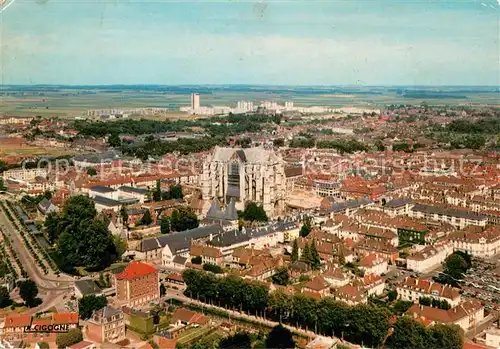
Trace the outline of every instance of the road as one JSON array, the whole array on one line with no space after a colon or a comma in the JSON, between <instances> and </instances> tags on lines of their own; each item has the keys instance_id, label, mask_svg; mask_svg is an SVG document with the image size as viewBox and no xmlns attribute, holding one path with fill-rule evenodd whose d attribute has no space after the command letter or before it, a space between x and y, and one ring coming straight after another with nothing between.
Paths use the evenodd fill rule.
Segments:
<instances>
[{"instance_id":1,"label":"road","mask_svg":"<svg viewBox=\"0 0 500 349\"><path fill-rule=\"evenodd\" d=\"M57 304L56 300L59 300L65 294L69 294L73 288L74 283L71 281L57 280L56 278L45 275L44 273L40 271L36 263L24 243L17 228L13 225L7 217L4 211L0 208L0 226L7 237L11 239L14 248L19 258L20 262L25 269L30 279L34 281L37 285L43 300L43 303L39 306L29 310L35 312L45 310Z\"/></svg>"}]
</instances>

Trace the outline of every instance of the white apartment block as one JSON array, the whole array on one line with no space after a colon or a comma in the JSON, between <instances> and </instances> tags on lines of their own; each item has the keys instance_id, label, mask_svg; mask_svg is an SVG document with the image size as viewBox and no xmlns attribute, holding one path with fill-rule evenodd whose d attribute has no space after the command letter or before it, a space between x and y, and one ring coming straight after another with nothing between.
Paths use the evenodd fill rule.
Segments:
<instances>
[{"instance_id":1,"label":"white apartment block","mask_svg":"<svg viewBox=\"0 0 500 349\"><path fill-rule=\"evenodd\" d=\"M315 194L319 196L326 197L340 197L341 193L340 192L340 183L336 182L337 181L317 180L313 180L312 187Z\"/></svg>"},{"instance_id":2,"label":"white apartment block","mask_svg":"<svg viewBox=\"0 0 500 349\"><path fill-rule=\"evenodd\" d=\"M446 310L415 304L409 309L407 313L415 317L422 317L436 323L451 324L455 324L461 327L465 331L466 331L474 327L484 319L484 308L479 301L467 301L450 309Z\"/></svg>"},{"instance_id":3,"label":"white apartment block","mask_svg":"<svg viewBox=\"0 0 500 349\"><path fill-rule=\"evenodd\" d=\"M471 225L485 227L487 224L488 220L487 216L474 212L463 210L440 208L442 207L420 204L415 204L409 213L410 217L428 219L450 224L460 229L464 228Z\"/></svg>"},{"instance_id":4,"label":"white apartment block","mask_svg":"<svg viewBox=\"0 0 500 349\"><path fill-rule=\"evenodd\" d=\"M387 259L374 253L367 255L360 260L359 269L363 270L367 274L380 275L385 274L388 270L388 263Z\"/></svg>"},{"instance_id":5,"label":"white apartment block","mask_svg":"<svg viewBox=\"0 0 500 349\"><path fill-rule=\"evenodd\" d=\"M492 257L498 253L500 253L500 227L496 226L492 226L482 231L475 232L473 231L460 231L453 234L449 237L452 241L454 249L468 253L475 257L484 258L488 258Z\"/></svg>"},{"instance_id":6,"label":"white apartment block","mask_svg":"<svg viewBox=\"0 0 500 349\"><path fill-rule=\"evenodd\" d=\"M461 296L458 289L449 286L445 286L431 281L414 278L407 278L397 287L398 298L399 298L405 301L411 301L415 303L418 303L420 297L427 297L447 301L452 307L456 307L461 301Z\"/></svg>"},{"instance_id":7,"label":"white apartment block","mask_svg":"<svg viewBox=\"0 0 500 349\"><path fill-rule=\"evenodd\" d=\"M422 273L436 268L440 266L448 256L452 254L454 250L453 243L448 241L434 245L428 245L418 252L412 255L407 258L407 269Z\"/></svg>"},{"instance_id":8,"label":"white apartment block","mask_svg":"<svg viewBox=\"0 0 500 349\"><path fill-rule=\"evenodd\" d=\"M26 169L23 168L19 169L14 169L8 170L3 172L3 177L5 181L9 179L19 181L29 181L33 180L37 177L47 177L48 173L48 168L42 168Z\"/></svg>"}]
</instances>

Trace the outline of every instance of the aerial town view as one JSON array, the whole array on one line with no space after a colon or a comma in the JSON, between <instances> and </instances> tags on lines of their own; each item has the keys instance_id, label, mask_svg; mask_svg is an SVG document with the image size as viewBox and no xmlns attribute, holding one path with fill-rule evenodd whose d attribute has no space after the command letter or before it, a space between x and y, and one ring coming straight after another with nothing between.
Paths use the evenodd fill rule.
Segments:
<instances>
[{"instance_id":1,"label":"aerial town view","mask_svg":"<svg viewBox=\"0 0 500 349\"><path fill-rule=\"evenodd\" d=\"M0 349L34 348L91 349L218 349L287 348L318 349L500 349L500 118L499 1L393 1L154 1L0 0Z\"/></svg>"}]
</instances>

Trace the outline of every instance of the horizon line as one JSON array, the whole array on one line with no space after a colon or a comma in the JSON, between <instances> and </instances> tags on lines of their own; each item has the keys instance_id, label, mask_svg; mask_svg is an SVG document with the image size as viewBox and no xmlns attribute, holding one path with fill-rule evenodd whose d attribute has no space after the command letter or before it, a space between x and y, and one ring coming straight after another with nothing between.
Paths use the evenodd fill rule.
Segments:
<instances>
[{"instance_id":1,"label":"horizon line","mask_svg":"<svg viewBox=\"0 0 500 349\"><path fill-rule=\"evenodd\" d=\"M197 86L206 87L245 86L272 87L351 87L349 88L355 87L359 88L366 87L483 87L496 88L500 89L500 85L476 84L448 84L435 85L429 84L369 84L365 85L343 84L334 84L330 85L322 84L259 84L237 83L213 83L191 84L169 84L147 83L136 83L126 84L122 83L112 84L66 84L60 83L50 84L40 83L38 84L0 84L0 88L5 87L50 87L54 86L77 87L97 87L138 86L185 87Z\"/></svg>"}]
</instances>

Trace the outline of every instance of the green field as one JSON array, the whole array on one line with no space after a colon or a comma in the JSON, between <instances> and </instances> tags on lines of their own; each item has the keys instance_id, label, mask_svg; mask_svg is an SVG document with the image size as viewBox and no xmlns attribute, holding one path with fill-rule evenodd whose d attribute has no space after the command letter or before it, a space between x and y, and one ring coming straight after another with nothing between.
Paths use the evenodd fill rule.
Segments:
<instances>
[{"instance_id":1,"label":"green field","mask_svg":"<svg viewBox=\"0 0 500 349\"><path fill-rule=\"evenodd\" d=\"M424 102L434 105L499 105L498 92L493 92L492 88L476 91L472 88L470 92L460 90L449 92L442 92L443 98L434 96L427 98L419 97L411 98L398 95L396 89L379 87L367 88L337 89L318 89L310 91L306 88L296 89L278 88L259 89L253 88L217 88L202 87L161 89L105 88L94 87L84 88L53 88L5 87L0 92L0 115L28 116L39 115L43 116L74 117L83 116L87 110L104 109L157 108L169 108L172 112L171 117L179 117L178 107L188 106L190 102L190 93L200 91L201 105L206 106L216 105L223 106L236 106L237 101L243 100L252 101L256 104L264 100L274 100L280 103L289 100L294 102L296 106L322 106L341 107L345 106L372 107L378 107L390 104L420 104ZM430 88L426 93L434 93Z\"/></svg>"},{"instance_id":2,"label":"green field","mask_svg":"<svg viewBox=\"0 0 500 349\"><path fill-rule=\"evenodd\" d=\"M204 337L205 336L209 335L209 333L215 330L210 326L203 326L205 327L195 328L193 327L187 330L179 337L178 342L180 345L185 344L190 342Z\"/></svg>"}]
</instances>

